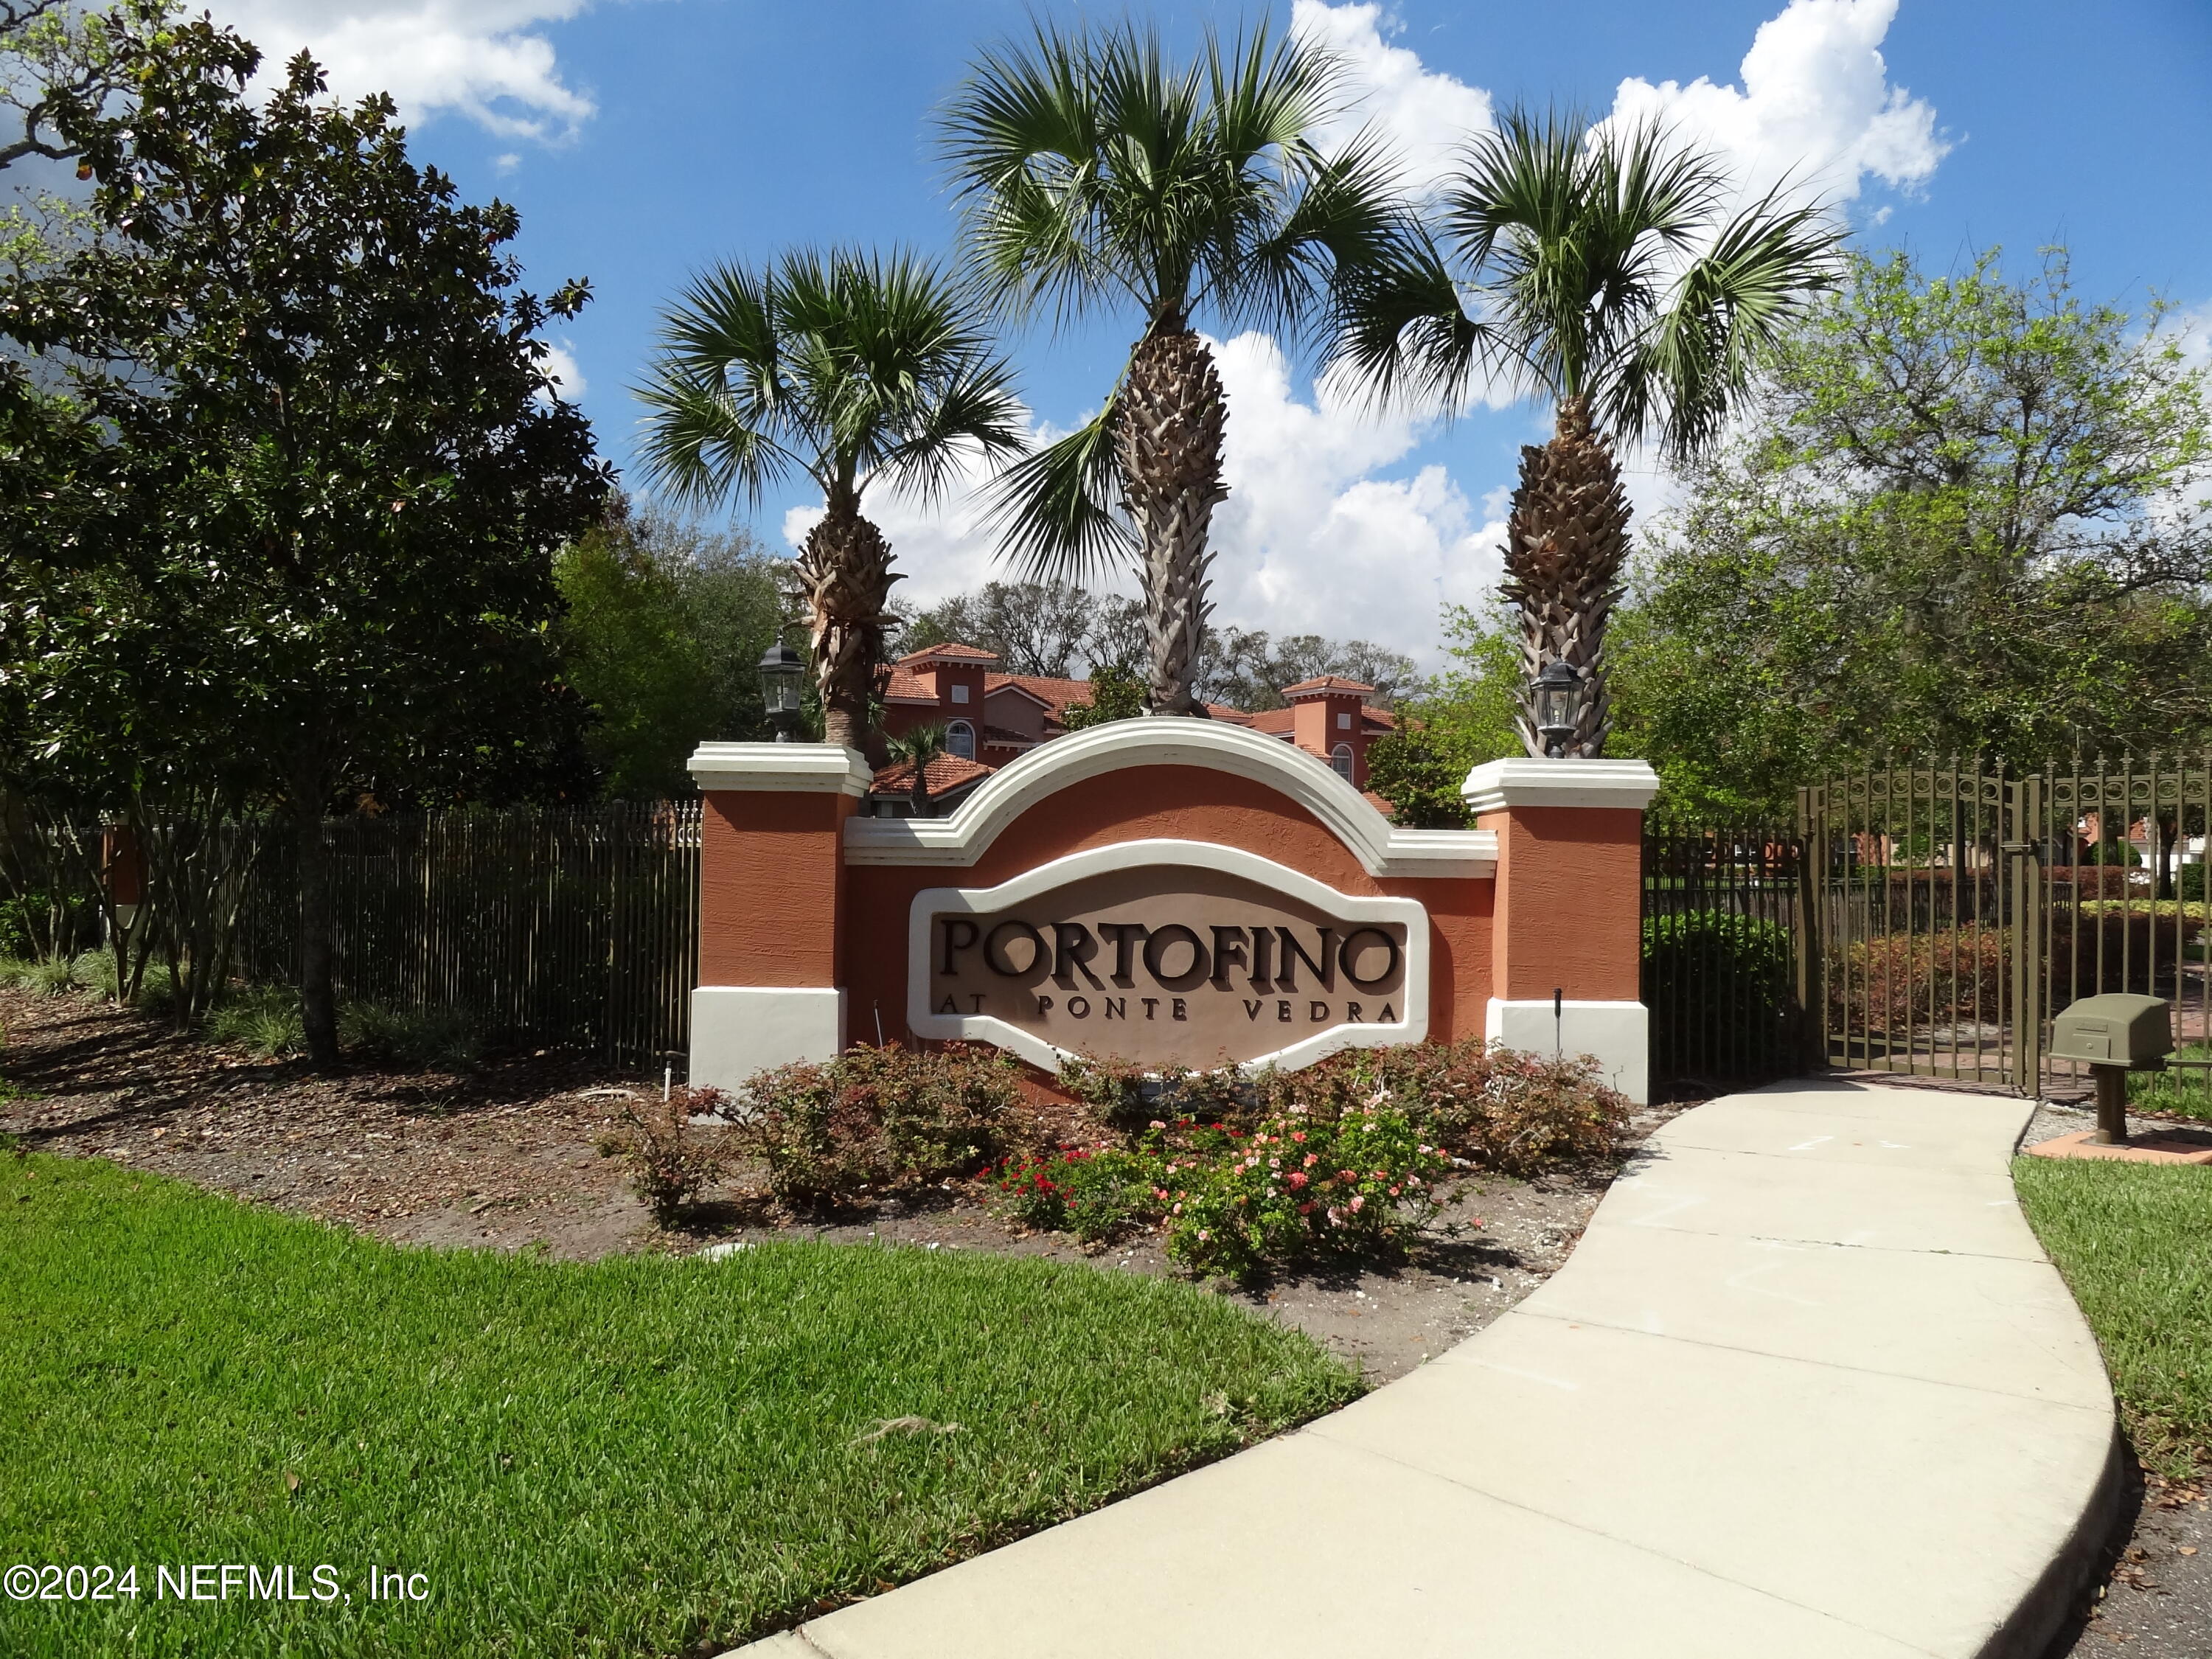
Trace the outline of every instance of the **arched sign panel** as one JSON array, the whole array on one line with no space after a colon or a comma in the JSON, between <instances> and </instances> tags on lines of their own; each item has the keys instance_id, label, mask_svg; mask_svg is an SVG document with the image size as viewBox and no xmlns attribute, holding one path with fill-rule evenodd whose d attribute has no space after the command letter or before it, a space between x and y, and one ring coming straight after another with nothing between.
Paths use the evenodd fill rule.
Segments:
<instances>
[{"instance_id":1,"label":"arched sign panel","mask_svg":"<svg viewBox=\"0 0 2212 1659\"><path fill-rule=\"evenodd\" d=\"M1216 1066L1226 1061L1300 1066L1343 1048L1419 1041L1428 1029L1429 946L1427 913L1414 899L1345 895L1296 871L1243 850L1205 842L1150 840L1095 849L1054 860L991 889L927 889L915 896L909 915L908 1025L919 1036L992 1042L1047 1068L1078 1052L1152 1066Z\"/></svg>"}]
</instances>

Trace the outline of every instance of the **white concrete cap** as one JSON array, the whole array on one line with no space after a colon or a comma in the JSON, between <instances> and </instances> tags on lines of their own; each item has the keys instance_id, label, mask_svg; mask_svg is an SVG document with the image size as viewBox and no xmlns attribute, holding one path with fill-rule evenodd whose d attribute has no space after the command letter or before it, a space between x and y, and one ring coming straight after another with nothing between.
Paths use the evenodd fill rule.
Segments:
<instances>
[{"instance_id":1,"label":"white concrete cap","mask_svg":"<svg viewBox=\"0 0 2212 1659\"><path fill-rule=\"evenodd\" d=\"M1472 769L1461 792L1472 811L1479 815L1516 806L1565 806L1643 810L1657 792L1660 780L1647 762L1638 759L1556 759L1521 757L1492 760Z\"/></svg>"},{"instance_id":2,"label":"white concrete cap","mask_svg":"<svg viewBox=\"0 0 2212 1659\"><path fill-rule=\"evenodd\" d=\"M702 790L793 793L837 793L858 797L866 794L873 773L860 752L824 744L711 743L700 744L689 763L689 771Z\"/></svg>"}]
</instances>

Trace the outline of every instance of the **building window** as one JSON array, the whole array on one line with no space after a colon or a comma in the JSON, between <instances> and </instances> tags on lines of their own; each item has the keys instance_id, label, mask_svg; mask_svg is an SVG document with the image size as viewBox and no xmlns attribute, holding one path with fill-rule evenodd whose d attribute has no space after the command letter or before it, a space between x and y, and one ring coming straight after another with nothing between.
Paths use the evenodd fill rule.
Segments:
<instances>
[{"instance_id":1,"label":"building window","mask_svg":"<svg viewBox=\"0 0 2212 1659\"><path fill-rule=\"evenodd\" d=\"M958 704L968 703L969 687L964 684L955 683L951 688L951 702Z\"/></svg>"},{"instance_id":2,"label":"building window","mask_svg":"<svg viewBox=\"0 0 2212 1659\"><path fill-rule=\"evenodd\" d=\"M1347 731L1352 729L1352 715L1348 713L1340 712L1337 716L1337 729Z\"/></svg>"},{"instance_id":3,"label":"building window","mask_svg":"<svg viewBox=\"0 0 2212 1659\"><path fill-rule=\"evenodd\" d=\"M963 720L951 723L946 734L946 747L949 753L961 758L973 760L975 755L975 735L973 726ZM1349 751L1346 750L1347 766Z\"/></svg>"},{"instance_id":4,"label":"building window","mask_svg":"<svg viewBox=\"0 0 2212 1659\"><path fill-rule=\"evenodd\" d=\"M1331 757L1331 765L1337 774L1347 781L1352 781L1354 772L1354 760L1352 750L1349 744L1340 743L1334 746Z\"/></svg>"}]
</instances>

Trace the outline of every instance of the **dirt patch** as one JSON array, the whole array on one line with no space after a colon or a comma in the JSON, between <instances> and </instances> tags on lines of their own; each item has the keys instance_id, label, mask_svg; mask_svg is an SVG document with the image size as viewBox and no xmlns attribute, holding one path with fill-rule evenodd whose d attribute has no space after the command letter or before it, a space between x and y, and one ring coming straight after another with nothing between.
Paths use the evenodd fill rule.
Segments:
<instances>
[{"instance_id":1,"label":"dirt patch","mask_svg":"<svg viewBox=\"0 0 2212 1659\"><path fill-rule=\"evenodd\" d=\"M2212 1499L2203 1482L2169 1482L2136 1472L2127 1507L2133 1515L2124 1542L2118 1540L2106 1575L2091 1589L2045 1659L2081 1659L2118 1650L2146 1659L2201 1659L2212 1651Z\"/></svg>"},{"instance_id":2,"label":"dirt patch","mask_svg":"<svg viewBox=\"0 0 2212 1659\"><path fill-rule=\"evenodd\" d=\"M519 1055L450 1074L356 1071L318 1077L296 1062L274 1062L174 1037L150 1021L88 1000L0 993L1 1068L9 1086L33 1097L0 1100L0 1129L31 1148L72 1156L98 1156L398 1240L434 1217L466 1216L475 1237L441 1237L436 1242L520 1245L539 1239L560 1255L587 1258L648 1242L652 1231L617 1164L599 1155L596 1143L616 1127L623 1100L590 1062L550 1054ZM618 1084L645 1099L644 1085Z\"/></svg>"},{"instance_id":3,"label":"dirt patch","mask_svg":"<svg viewBox=\"0 0 2212 1659\"><path fill-rule=\"evenodd\" d=\"M449 1074L354 1070L331 1076L176 1038L145 1019L90 1000L0 993L7 1083L36 1097L0 1100L0 1130L38 1151L102 1157L410 1244L443 1248L544 1249L557 1257L587 1260L618 1251L738 1249L771 1237L979 1250L1087 1262L1103 1271L1178 1274L1149 1233L1092 1255L1060 1235L1021 1233L998 1218L978 1184L952 1182L923 1204L890 1202L865 1217L777 1223L749 1201L746 1170L696 1208L691 1226L659 1230L629 1190L624 1163L602 1154L626 1107L654 1102L660 1085L556 1053L514 1056ZM1614 1172L1602 1165L1525 1182L1486 1176L1455 1183L1462 1194L1399 1265L1354 1266L1215 1290L1307 1332L1382 1382L1476 1332L1563 1264ZM1639 1139L1681 1108L1667 1105L1640 1114L1632 1133ZM709 1145L724 1131L696 1131Z\"/></svg>"}]
</instances>

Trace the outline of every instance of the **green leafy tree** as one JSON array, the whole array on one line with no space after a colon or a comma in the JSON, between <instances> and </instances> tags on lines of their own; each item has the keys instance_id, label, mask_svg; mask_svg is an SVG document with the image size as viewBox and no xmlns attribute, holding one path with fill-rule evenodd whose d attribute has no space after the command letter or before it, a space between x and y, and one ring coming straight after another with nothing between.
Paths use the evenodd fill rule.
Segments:
<instances>
[{"instance_id":1,"label":"green leafy tree","mask_svg":"<svg viewBox=\"0 0 2212 1659\"><path fill-rule=\"evenodd\" d=\"M942 117L942 143L965 205L968 256L979 277L1015 310L1073 319L1111 307L1134 310L1142 331L1099 413L1067 437L1038 449L1006 471L1000 500L1011 553L1042 575L1081 580L1120 558L1131 559L1145 599L1150 659L1147 705L1155 714L1197 712L1194 685L1207 621L1210 516L1226 493L1220 465L1226 410L1210 350L1192 325L1198 316L1291 331L1316 322L1345 272L1376 262L1394 235L1395 211L1379 147L1365 137L1328 155L1318 141L1341 109L1341 66L1306 40L1272 40L1264 27L1230 46L1209 31L1195 62L1171 64L1156 34L1132 25L1088 26L1072 34L1042 24L1026 45L988 51Z\"/></svg>"},{"instance_id":2,"label":"green leafy tree","mask_svg":"<svg viewBox=\"0 0 2212 1659\"><path fill-rule=\"evenodd\" d=\"M1368 750L1369 790L1389 801L1395 822L1415 828L1464 828L1471 821L1462 792L1468 769L1457 764L1447 745L1423 726L1410 723L1373 741Z\"/></svg>"},{"instance_id":3,"label":"green leafy tree","mask_svg":"<svg viewBox=\"0 0 2212 1659\"><path fill-rule=\"evenodd\" d=\"M1070 704L1063 716L1066 730L1073 731L1142 715L1146 713L1146 682L1134 667L1125 663L1111 663L1097 667L1091 677L1091 699L1088 703Z\"/></svg>"},{"instance_id":4,"label":"green leafy tree","mask_svg":"<svg viewBox=\"0 0 2212 1659\"><path fill-rule=\"evenodd\" d=\"M2163 744L2212 730L2212 408L2205 372L2191 367L2159 307L2142 325L2116 308L2082 302L2056 252L2022 281L2006 278L1993 251L1952 276L1926 275L1905 254L1853 260L1850 283L1787 337L1742 435L1691 476L1692 495L1654 543L1640 571L1636 703L1648 743L1679 784L1745 802L1786 803L1796 783L1872 752L1953 752L2036 763L2074 751Z\"/></svg>"},{"instance_id":5,"label":"green leafy tree","mask_svg":"<svg viewBox=\"0 0 2212 1659\"><path fill-rule=\"evenodd\" d=\"M1731 182L1715 157L1677 145L1656 125L1589 127L1578 117L1515 108L1471 147L1440 208L1441 243L1424 236L1404 258L1357 274L1341 313L1340 361L1385 397L1432 398L1455 407L1485 373L1503 373L1557 406L1556 434L1545 446L1524 447L1508 526L1504 594L1520 611L1523 666L1519 732L1528 754L1546 753L1527 684L1553 660L1566 662L1585 683L1580 715L1565 754L1601 756L1612 726L1605 637L1629 549L1629 510L1612 443L1655 440L1675 459L1697 453L1717 435L1762 362L1808 295L1829 281L1839 234L1814 205L1790 205L1778 190L1731 216L1723 212Z\"/></svg>"},{"instance_id":6,"label":"green leafy tree","mask_svg":"<svg viewBox=\"0 0 2212 1659\"><path fill-rule=\"evenodd\" d=\"M825 514L808 533L795 569L809 607L813 664L829 743L882 754L870 699L891 618L892 548L861 510L865 494L878 484L930 500L952 483L963 457L1005 455L1019 449L1021 417L1006 364L958 286L932 263L903 252L885 257L845 250L795 250L762 270L720 265L691 283L663 320L655 363L639 395L648 409L643 448L647 474L680 502L711 507L738 498L757 503L769 483L799 473L822 491Z\"/></svg>"},{"instance_id":7,"label":"green leafy tree","mask_svg":"<svg viewBox=\"0 0 2212 1659\"><path fill-rule=\"evenodd\" d=\"M766 733L757 672L759 656L781 634L789 565L765 556L748 535L713 535L653 512L635 510L618 498L605 520L559 555L555 574L566 610L556 633L562 675L591 710L583 744L607 794L634 800L690 793L688 760L702 741L761 739Z\"/></svg>"},{"instance_id":8,"label":"green leafy tree","mask_svg":"<svg viewBox=\"0 0 2212 1659\"><path fill-rule=\"evenodd\" d=\"M82 141L63 129L58 119L66 111L101 108L132 93L131 65L143 52L166 50L165 31L189 28L170 0L123 0L90 15L68 0L0 0L0 108L9 112L0 132L0 169L34 158L62 161L79 155Z\"/></svg>"},{"instance_id":9,"label":"green leafy tree","mask_svg":"<svg viewBox=\"0 0 2212 1659\"><path fill-rule=\"evenodd\" d=\"M580 283L543 301L519 289L512 208L460 204L449 179L411 162L388 97L337 106L304 54L264 106L242 95L257 57L234 36L198 24L119 43L137 101L122 113L79 99L53 118L91 175L99 242L54 267L0 283L0 327L64 381L73 417L40 453L70 536L33 540L7 595L5 672L31 710L76 709L41 744L113 766L206 764L254 799L278 801L299 828L302 1017L310 1054L321 1065L337 1059L325 817L333 803L380 777L456 787L543 740L555 720L552 552L594 521L609 482L580 414L556 396L538 329L585 303Z\"/></svg>"},{"instance_id":10,"label":"green leafy tree","mask_svg":"<svg viewBox=\"0 0 2212 1659\"><path fill-rule=\"evenodd\" d=\"M563 675L591 708L594 720L584 739L609 794L636 800L687 792L685 763L698 741L708 662L691 629L689 611L676 583L617 532L602 526L562 551L556 563L556 580L567 611L557 633Z\"/></svg>"}]
</instances>

